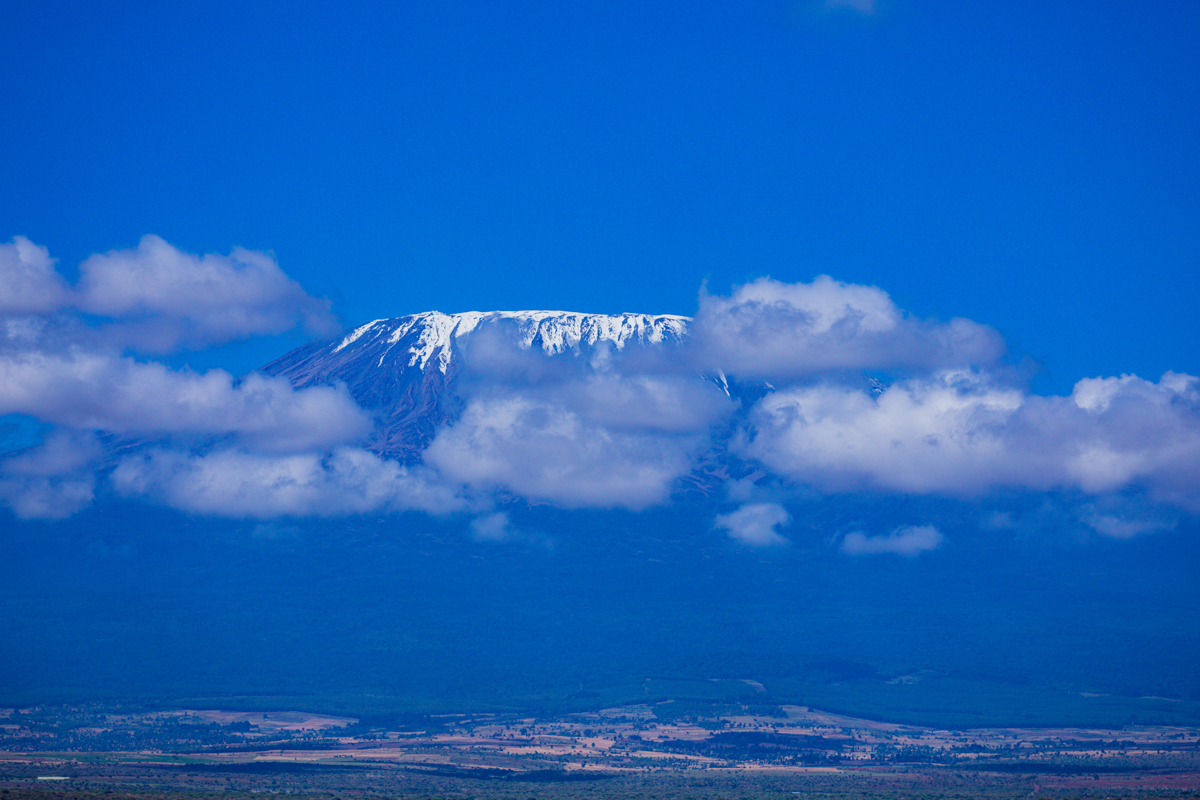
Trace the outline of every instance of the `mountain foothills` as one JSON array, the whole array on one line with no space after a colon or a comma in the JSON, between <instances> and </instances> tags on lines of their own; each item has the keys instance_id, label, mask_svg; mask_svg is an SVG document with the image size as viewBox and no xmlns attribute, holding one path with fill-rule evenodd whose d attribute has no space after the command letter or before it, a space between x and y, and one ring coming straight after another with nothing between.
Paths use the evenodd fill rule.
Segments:
<instances>
[{"instance_id":1,"label":"mountain foothills","mask_svg":"<svg viewBox=\"0 0 1200 800\"><path fill-rule=\"evenodd\" d=\"M435 311L369 322L339 340L315 342L297 349L263 367L262 373L287 377L296 388L343 383L357 404L374 412L379 423L371 436L369 447L379 454L413 460L433 439L438 428L455 420L463 408L456 393L473 341L479 344L474 353L476 362L501 357L500 347L539 351L547 356L578 358L609 348L621 350L628 346L677 346L686 335L690 319L682 316L633 314L606 315L551 311L481 312L446 314Z\"/></svg>"}]
</instances>

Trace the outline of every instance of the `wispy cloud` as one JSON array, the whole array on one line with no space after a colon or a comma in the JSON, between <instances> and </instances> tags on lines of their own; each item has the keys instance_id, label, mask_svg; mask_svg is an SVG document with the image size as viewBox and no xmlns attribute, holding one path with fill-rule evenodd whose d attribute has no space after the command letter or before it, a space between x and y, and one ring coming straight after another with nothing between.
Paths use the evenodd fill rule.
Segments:
<instances>
[{"instance_id":1,"label":"wispy cloud","mask_svg":"<svg viewBox=\"0 0 1200 800\"><path fill-rule=\"evenodd\" d=\"M836 11L843 10L855 12L863 15L870 16L875 14L877 6L876 0L824 0L824 8L828 11Z\"/></svg>"},{"instance_id":2,"label":"wispy cloud","mask_svg":"<svg viewBox=\"0 0 1200 800\"><path fill-rule=\"evenodd\" d=\"M785 527L791 523L791 516L782 505L775 503L748 503L727 514L717 515L714 523L716 528L726 530L730 537L745 544L757 547L771 547L787 544L787 539L778 533L777 528Z\"/></svg>"},{"instance_id":3,"label":"wispy cloud","mask_svg":"<svg viewBox=\"0 0 1200 800\"><path fill-rule=\"evenodd\" d=\"M503 541L512 537L514 533L508 514L503 512L497 512L476 517L471 521L470 526L473 538L479 541L490 541L494 542Z\"/></svg>"},{"instance_id":4,"label":"wispy cloud","mask_svg":"<svg viewBox=\"0 0 1200 800\"><path fill-rule=\"evenodd\" d=\"M841 550L850 555L864 555L891 554L914 558L921 553L939 548L943 541L943 536L936 528L930 525L899 528L887 535L869 536L859 532L853 532L845 536L842 541Z\"/></svg>"}]
</instances>

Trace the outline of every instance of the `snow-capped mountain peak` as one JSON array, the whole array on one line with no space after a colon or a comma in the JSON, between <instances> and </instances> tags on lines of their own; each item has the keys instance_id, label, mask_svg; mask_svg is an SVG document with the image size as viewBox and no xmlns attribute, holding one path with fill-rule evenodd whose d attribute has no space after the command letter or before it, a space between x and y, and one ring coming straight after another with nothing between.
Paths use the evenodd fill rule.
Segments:
<instances>
[{"instance_id":1,"label":"snow-capped mountain peak","mask_svg":"<svg viewBox=\"0 0 1200 800\"><path fill-rule=\"evenodd\" d=\"M538 345L548 356L576 350L582 345L594 346L599 342L607 342L621 350L630 340L645 344L677 342L685 336L690 318L672 315L651 315L631 313L608 315L555 311L518 311L468 312L449 314L433 311L398 318L374 320L354 330L332 350L336 354L362 340L382 346L377 365L381 367L389 360L405 362L404 366L425 370L430 361L436 359L438 369L445 375L453 359L454 341L482 327L510 324L514 326L517 344L526 350Z\"/></svg>"},{"instance_id":2,"label":"snow-capped mountain peak","mask_svg":"<svg viewBox=\"0 0 1200 800\"><path fill-rule=\"evenodd\" d=\"M438 427L455 418L454 385L462 366L464 338L489 329L523 349L539 348L551 358L582 352L603 343L619 350L631 345L660 346L678 344L687 336L690 317L628 313L612 315L554 311L502 311L449 314L433 311L389 319L378 319L357 328L338 341L315 342L295 350L263 368L263 373L285 376L297 387L343 382L357 403L379 415L381 424L369 445L379 453L408 457L416 454L431 441Z\"/></svg>"}]
</instances>

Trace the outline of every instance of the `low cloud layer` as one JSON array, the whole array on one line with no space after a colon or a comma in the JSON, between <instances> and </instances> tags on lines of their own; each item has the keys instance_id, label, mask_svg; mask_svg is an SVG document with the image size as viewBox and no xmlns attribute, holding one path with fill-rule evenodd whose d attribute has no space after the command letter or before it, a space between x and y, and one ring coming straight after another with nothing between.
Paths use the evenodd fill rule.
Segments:
<instances>
[{"instance_id":1,"label":"low cloud layer","mask_svg":"<svg viewBox=\"0 0 1200 800\"><path fill-rule=\"evenodd\" d=\"M822 278L795 285L761 278L722 297L703 293L683 344L658 347L596 345L549 354L484 330L458 343L466 365L456 379L455 413L431 430L428 447L407 465L363 449L385 418L357 404L344 385L293 388L284 378L172 369L146 356L301 327L320 333L334 325L325 301L310 296L267 255L236 249L226 256L186 254L151 235L135 247L85 259L76 285L65 282L48 250L20 237L0 246L0 413L26 415L50 429L45 442L0 458L0 500L22 519L61 518L84 508L105 492L157 502L193 513L260 518L412 510L474 513L473 536L501 541L510 535L507 516L486 513L498 495L571 508L642 508L667 502L689 485L742 505L716 518L714 527L748 546L777 546L789 540L791 518L783 505L790 493L863 491L979 498L999 489L1032 492L1069 491L1091 499L1077 515L1094 533L1119 540L1173 528L1179 514L1200 512L1200 379L1170 371L1155 382L1131 375L1080 380L1069 397L1034 396L1004 365L1005 343L994 329L968 320L921 320L904 313L883 290ZM840 541L847 555L916 554L939 546L942 534L926 525L876 536L853 532ZM1111 501L1125 492L1139 492L1150 506L1133 508ZM769 481L770 497L753 488L758 475Z\"/></svg>"}]
</instances>

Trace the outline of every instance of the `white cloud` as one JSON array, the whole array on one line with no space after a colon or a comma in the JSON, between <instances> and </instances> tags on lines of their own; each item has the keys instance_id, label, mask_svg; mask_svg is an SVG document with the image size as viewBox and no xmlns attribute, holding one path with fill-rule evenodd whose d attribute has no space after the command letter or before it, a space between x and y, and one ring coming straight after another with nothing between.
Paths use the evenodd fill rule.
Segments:
<instances>
[{"instance_id":1,"label":"white cloud","mask_svg":"<svg viewBox=\"0 0 1200 800\"><path fill-rule=\"evenodd\" d=\"M638 509L667 500L675 480L691 471L695 456L709 446L710 427L733 412L735 406L724 392L695 374L683 374L660 353L639 348L617 351L601 346L581 358L570 354L550 355L526 351L495 335L486 335L464 347L469 371L458 386L468 400L461 418L440 431L423 455L425 462L436 467L445 478L468 486L475 492L499 491L569 507L621 507Z\"/></svg>"},{"instance_id":2,"label":"white cloud","mask_svg":"<svg viewBox=\"0 0 1200 800\"><path fill-rule=\"evenodd\" d=\"M0 244L0 315L35 315L52 313L70 302L70 289L55 268L54 263L46 248L36 245L25 237L17 236L10 243Z\"/></svg>"},{"instance_id":3,"label":"white cloud","mask_svg":"<svg viewBox=\"0 0 1200 800\"><path fill-rule=\"evenodd\" d=\"M913 557L923 552L935 549L943 543L943 536L936 528L930 525L899 528L887 535L870 537L858 532L850 533L843 539L841 549L849 555L893 554L909 557Z\"/></svg>"},{"instance_id":4,"label":"white cloud","mask_svg":"<svg viewBox=\"0 0 1200 800\"><path fill-rule=\"evenodd\" d=\"M579 415L590 423L612 429L650 431L669 433L692 433L705 430L710 424L734 411L731 399L714 385L695 376L659 375L640 373L627 374L607 370L593 373L582 380L571 381L552 393L553 399Z\"/></svg>"},{"instance_id":5,"label":"white cloud","mask_svg":"<svg viewBox=\"0 0 1200 800\"><path fill-rule=\"evenodd\" d=\"M500 512L475 517L470 524L473 537L479 541L502 541L511 537L513 533L508 514Z\"/></svg>"},{"instance_id":6,"label":"white cloud","mask_svg":"<svg viewBox=\"0 0 1200 800\"><path fill-rule=\"evenodd\" d=\"M757 459L775 472L828 489L847 490L870 486L906 492L975 493L1002 485L1040 490L1069 486L1091 493L1110 492L1140 480L1162 496L1194 503L1200 484L1200 380L1170 372L1157 384L1130 376L1109 382L1081 381L1072 397L1037 397L993 382L984 374L948 371L931 377L898 382L877 397L853 389L826 384L796 387L769 394L750 412L748 433L736 446L740 454Z\"/></svg>"},{"instance_id":7,"label":"white cloud","mask_svg":"<svg viewBox=\"0 0 1200 800\"><path fill-rule=\"evenodd\" d=\"M93 435L56 430L42 445L0 460L0 501L9 506L18 517L24 519L60 519L68 517L90 504L94 496L95 478L92 463L100 451Z\"/></svg>"},{"instance_id":8,"label":"white cloud","mask_svg":"<svg viewBox=\"0 0 1200 800\"><path fill-rule=\"evenodd\" d=\"M370 429L371 421L342 388L320 386L295 391L287 380L253 374L239 382L221 369L203 373L171 370L162 364L75 350L64 354L29 352L0 355L0 414L21 413L74 428L147 435L192 434L237 434L245 443L270 451L296 451L331 446L363 437Z\"/></svg>"},{"instance_id":9,"label":"white cloud","mask_svg":"<svg viewBox=\"0 0 1200 800\"><path fill-rule=\"evenodd\" d=\"M254 335L278 333L301 324L316 332L331 330L328 302L311 297L266 254L236 249L228 256L185 254L156 236L145 236L137 248L93 256L81 264L79 286L71 288L57 272L47 250L20 236L0 247L0 414L21 413L60 427L41 448L0 461L0 499L25 519L67 516L92 501L99 450L90 431L98 430L150 439L235 437L240 447L265 459L256 475L266 474L271 454L301 453L300 459L364 437L373 425L370 417L352 401L344 387L317 387L296 391L287 380L253 374L239 381L220 369L200 374L119 355L120 347L163 352L182 346L202 346ZM222 463L217 456L191 464L190 474L208 482L207 492L222 484L217 473L202 466ZM163 486L180 496L181 467ZM348 454L334 458L344 479ZM149 461L164 462L161 454Z\"/></svg>"},{"instance_id":10,"label":"white cloud","mask_svg":"<svg viewBox=\"0 0 1200 800\"><path fill-rule=\"evenodd\" d=\"M519 395L471 400L459 421L441 431L423 455L425 462L437 468L446 479L464 484L476 491L504 490L535 500L571 507L622 507L638 509L666 500L673 481L691 468L691 456L701 445L695 436L606 428L588 421L579 413L557 404Z\"/></svg>"},{"instance_id":11,"label":"white cloud","mask_svg":"<svg viewBox=\"0 0 1200 800\"><path fill-rule=\"evenodd\" d=\"M235 247L228 256L213 254L198 256L181 251L155 235L145 235L136 248L93 255L81 264L76 303L81 310L121 321L110 333L122 342L147 352L169 352L180 346L203 346L259 335L281 333L300 325L316 333L331 333L338 328L329 312L329 302L310 297L297 282L287 277L270 255Z\"/></svg>"},{"instance_id":12,"label":"white cloud","mask_svg":"<svg viewBox=\"0 0 1200 800\"><path fill-rule=\"evenodd\" d=\"M1090 527L1105 536L1118 539L1129 539L1144 533L1171 529L1175 527L1174 523L1158 520L1133 520L1114 515L1097 514L1088 516L1085 520Z\"/></svg>"},{"instance_id":13,"label":"white cloud","mask_svg":"<svg viewBox=\"0 0 1200 800\"><path fill-rule=\"evenodd\" d=\"M739 448L744 455L760 460L773 471L830 489L851 489L866 485L913 492L978 489L987 486L1009 461L999 436L1003 423L1024 400L1019 391L978 386L970 376L962 386L955 375L943 375L940 380L897 383L876 398L861 390L826 384L797 387L769 394L754 407L749 418L753 433Z\"/></svg>"},{"instance_id":14,"label":"white cloud","mask_svg":"<svg viewBox=\"0 0 1200 800\"><path fill-rule=\"evenodd\" d=\"M1098 496L1078 509L1079 517L1090 528L1104 536L1116 539L1129 539L1148 533L1170 530L1176 527L1177 520L1163 509L1147 502L1144 497L1114 494Z\"/></svg>"},{"instance_id":15,"label":"white cloud","mask_svg":"<svg viewBox=\"0 0 1200 800\"><path fill-rule=\"evenodd\" d=\"M0 501L9 506L19 519L64 519L89 506L94 499L95 476L87 475L76 479L60 479L25 477L0 477Z\"/></svg>"},{"instance_id":16,"label":"white cloud","mask_svg":"<svg viewBox=\"0 0 1200 800\"><path fill-rule=\"evenodd\" d=\"M934 369L991 363L1004 354L1004 341L994 329L963 319L955 319L946 324L909 318L879 288L841 283L823 275L809 284L787 284L764 278L737 288L729 298L701 294L699 310L691 328L696 356L703 366L719 368L736 377L788 380L834 370L851 369Z\"/></svg>"},{"instance_id":17,"label":"white cloud","mask_svg":"<svg viewBox=\"0 0 1200 800\"><path fill-rule=\"evenodd\" d=\"M92 347L105 343L155 353L170 352L181 346L201 347L253 336L276 334L301 326L317 334L333 333L338 327L329 310L329 302L308 295L300 285L285 274L270 255L235 247L229 255L210 254L199 256L181 251L155 235L146 235L136 248L93 255L81 263L79 284L71 288L57 271L47 249L19 236L0 247L0 317L47 316L75 309L100 319L98 327L75 326L75 335L86 336ZM76 345L88 344L81 338Z\"/></svg>"},{"instance_id":18,"label":"white cloud","mask_svg":"<svg viewBox=\"0 0 1200 800\"><path fill-rule=\"evenodd\" d=\"M715 527L727 530L731 538L752 546L760 547L785 545L788 541L777 532L776 528L787 526L791 521L791 517L781 505L774 503L749 503L728 514L718 515L715 520Z\"/></svg>"},{"instance_id":19,"label":"white cloud","mask_svg":"<svg viewBox=\"0 0 1200 800\"><path fill-rule=\"evenodd\" d=\"M265 455L230 449L203 456L161 449L123 459L110 476L114 486L121 494L147 497L183 511L229 517L269 518L283 516L333 516L374 511L422 510L432 513L445 513L463 508L466 503L424 467L407 467L357 448L340 448L326 456L310 453L282 456Z\"/></svg>"}]
</instances>

